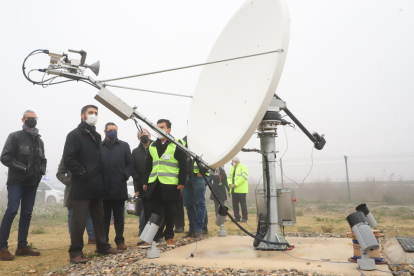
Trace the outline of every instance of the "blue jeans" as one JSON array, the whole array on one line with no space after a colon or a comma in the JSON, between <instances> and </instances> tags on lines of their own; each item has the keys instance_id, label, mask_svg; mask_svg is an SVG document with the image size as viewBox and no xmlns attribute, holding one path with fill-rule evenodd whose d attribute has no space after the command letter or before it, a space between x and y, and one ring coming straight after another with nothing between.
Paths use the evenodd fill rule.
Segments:
<instances>
[{"instance_id":1,"label":"blue jeans","mask_svg":"<svg viewBox=\"0 0 414 276\"><path fill-rule=\"evenodd\" d=\"M205 199L206 185L203 177L194 176L191 178L187 176L185 187L182 191L183 195L183 203L186 208L189 222L189 232L200 231L204 228L206 228L205 222L206 214L206 206Z\"/></svg>"},{"instance_id":2,"label":"blue jeans","mask_svg":"<svg viewBox=\"0 0 414 276\"><path fill-rule=\"evenodd\" d=\"M87 214L86 225L86 229L88 236L88 240L95 239L95 237L93 223L90 214L89 210ZM69 236L71 233L71 228L70 230L71 221L73 213L73 209L68 207L68 224Z\"/></svg>"},{"instance_id":3,"label":"blue jeans","mask_svg":"<svg viewBox=\"0 0 414 276\"><path fill-rule=\"evenodd\" d=\"M28 232L31 220L33 208L35 201L37 189L37 186L27 186L11 185L7 185L8 195L8 203L6 211L3 217L2 222L0 228L0 249L8 248L8 241L10 233L11 226L14 219L18 211L20 204L21 206L18 233L18 248L22 248L26 247L28 243L27 240Z\"/></svg>"}]
</instances>

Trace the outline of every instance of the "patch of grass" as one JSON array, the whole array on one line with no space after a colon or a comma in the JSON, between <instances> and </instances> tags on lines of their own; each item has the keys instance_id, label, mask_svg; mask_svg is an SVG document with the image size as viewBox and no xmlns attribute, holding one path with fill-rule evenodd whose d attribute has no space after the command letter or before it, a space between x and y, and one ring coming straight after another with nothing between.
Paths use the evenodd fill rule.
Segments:
<instances>
[{"instance_id":1,"label":"patch of grass","mask_svg":"<svg viewBox=\"0 0 414 276\"><path fill-rule=\"evenodd\" d=\"M328 222L329 220L329 218L325 217L314 217L315 220L319 222Z\"/></svg>"},{"instance_id":2,"label":"patch of grass","mask_svg":"<svg viewBox=\"0 0 414 276\"><path fill-rule=\"evenodd\" d=\"M303 216L304 214L302 210L298 210L297 212L296 210L296 216Z\"/></svg>"},{"instance_id":3,"label":"patch of grass","mask_svg":"<svg viewBox=\"0 0 414 276\"><path fill-rule=\"evenodd\" d=\"M313 227L307 226L298 226L298 232L311 232L312 228Z\"/></svg>"},{"instance_id":4,"label":"patch of grass","mask_svg":"<svg viewBox=\"0 0 414 276\"><path fill-rule=\"evenodd\" d=\"M321 228L323 232L324 233L333 233L334 228L335 227L331 224L327 225L322 225Z\"/></svg>"},{"instance_id":5,"label":"patch of grass","mask_svg":"<svg viewBox=\"0 0 414 276\"><path fill-rule=\"evenodd\" d=\"M29 245L28 246L32 249L37 249L35 245L31 242L27 244Z\"/></svg>"},{"instance_id":6,"label":"patch of grass","mask_svg":"<svg viewBox=\"0 0 414 276\"><path fill-rule=\"evenodd\" d=\"M335 212L339 210L340 206L336 205L338 204L333 205L335 204L321 204L317 206L317 209L322 210L328 211Z\"/></svg>"},{"instance_id":7,"label":"patch of grass","mask_svg":"<svg viewBox=\"0 0 414 276\"><path fill-rule=\"evenodd\" d=\"M45 264L42 263L40 263L35 266L43 266Z\"/></svg>"},{"instance_id":8,"label":"patch of grass","mask_svg":"<svg viewBox=\"0 0 414 276\"><path fill-rule=\"evenodd\" d=\"M88 251L89 252L84 253L84 256L87 258L93 259L95 257L99 257L103 256L101 254Z\"/></svg>"},{"instance_id":9,"label":"patch of grass","mask_svg":"<svg viewBox=\"0 0 414 276\"><path fill-rule=\"evenodd\" d=\"M42 234L46 233L46 229L42 226L34 226L33 228L32 226L31 233L34 234Z\"/></svg>"}]
</instances>

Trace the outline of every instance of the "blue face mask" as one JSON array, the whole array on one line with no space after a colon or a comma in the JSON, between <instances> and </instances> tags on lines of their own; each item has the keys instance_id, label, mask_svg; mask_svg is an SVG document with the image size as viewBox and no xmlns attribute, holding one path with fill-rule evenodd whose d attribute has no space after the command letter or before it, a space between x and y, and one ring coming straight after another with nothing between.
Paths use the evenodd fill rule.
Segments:
<instances>
[{"instance_id":1,"label":"blue face mask","mask_svg":"<svg viewBox=\"0 0 414 276\"><path fill-rule=\"evenodd\" d=\"M107 131L106 133L106 137L108 137L108 139L113 140L115 140L117 137L117 132L115 131Z\"/></svg>"}]
</instances>

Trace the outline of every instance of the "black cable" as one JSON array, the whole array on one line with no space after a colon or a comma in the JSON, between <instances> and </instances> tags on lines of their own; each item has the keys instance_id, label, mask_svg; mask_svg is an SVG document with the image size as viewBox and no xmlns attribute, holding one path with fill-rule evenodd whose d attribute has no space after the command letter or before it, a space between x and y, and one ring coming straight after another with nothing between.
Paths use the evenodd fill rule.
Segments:
<instances>
[{"instance_id":1,"label":"black cable","mask_svg":"<svg viewBox=\"0 0 414 276\"><path fill-rule=\"evenodd\" d=\"M313 162L314 164L313 155L313 151L314 147L312 145L311 157L311 161L312 161L310 170L309 171L303 180L301 184L299 184L295 181L291 179L284 174L284 172L282 173L285 178L286 178L297 185L297 187L301 188L300 187L304 184L304 182L311 172L313 168ZM274 162L279 165L278 166L282 169L281 165L277 162Z\"/></svg>"},{"instance_id":2,"label":"black cable","mask_svg":"<svg viewBox=\"0 0 414 276\"><path fill-rule=\"evenodd\" d=\"M271 242L263 239L257 236L252 234L249 232L236 221L234 217L230 214L221 201L218 197L215 192L212 188L210 183L208 181L204 171L200 169L200 171L207 185L211 191L211 192L221 207L225 210L227 215L239 228L240 229L249 236L253 238L257 239L262 242L269 244L278 245L284 245L288 247L289 248L291 247L289 243L287 242ZM203 167L200 161L196 157L195 161L199 167L199 168Z\"/></svg>"},{"instance_id":3,"label":"black cable","mask_svg":"<svg viewBox=\"0 0 414 276\"><path fill-rule=\"evenodd\" d=\"M37 53L46 53L49 51L47 50L42 49L38 49L33 51L24 59L22 66L22 71L25 78L30 82L34 84L41 84L38 82L36 82L30 79L26 74L25 70L26 68L25 69L25 64L28 58L33 55Z\"/></svg>"},{"instance_id":4,"label":"black cable","mask_svg":"<svg viewBox=\"0 0 414 276\"><path fill-rule=\"evenodd\" d=\"M282 155L279 159L279 161L282 160L282 159L288 150L289 148L289 144L286 131L285 128L285 126L283 126L284 131L285 135L286 145L286 149Z\"/></svg>"},{"instance_id":5,"label":"black cable","mask_svg":"<svg viewBox=\"0 0 414 276\"><path fill-rule=\"evenodd\" d=\"M186 260L190 258L192 258L196 255L194 255L197 250L198 246L197 241L197 237L195 240L196 246L195 250L191 253L189 257L186 258Z\"/></svg>"}]
</instances>

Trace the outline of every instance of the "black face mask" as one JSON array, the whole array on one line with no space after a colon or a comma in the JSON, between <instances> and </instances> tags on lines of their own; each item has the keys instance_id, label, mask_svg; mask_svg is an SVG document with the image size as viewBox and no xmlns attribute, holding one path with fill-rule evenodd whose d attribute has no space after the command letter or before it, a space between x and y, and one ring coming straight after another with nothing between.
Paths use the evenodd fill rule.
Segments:
<instances>
[{"instance_id":1,"label":"black face mask","mask_svg":"<svg viewBox=\"0 0 414 276\"><path fill-rule=\"evenodd\" d=\"M25 125L26 125L30 128L34 128L37 124L37 120L25 120Z\"/></svg>"},{"instance_id":2,"label":"black face mask","mask_svg":"<svg viewBox=\"0 0 414 276\"><path fill-rule=\"evenodd\" d=\"M149 139L148 135L142 135L141 137L141 141L142 143L146 143L150 140Z\"/></svg>"}]
</instances>

